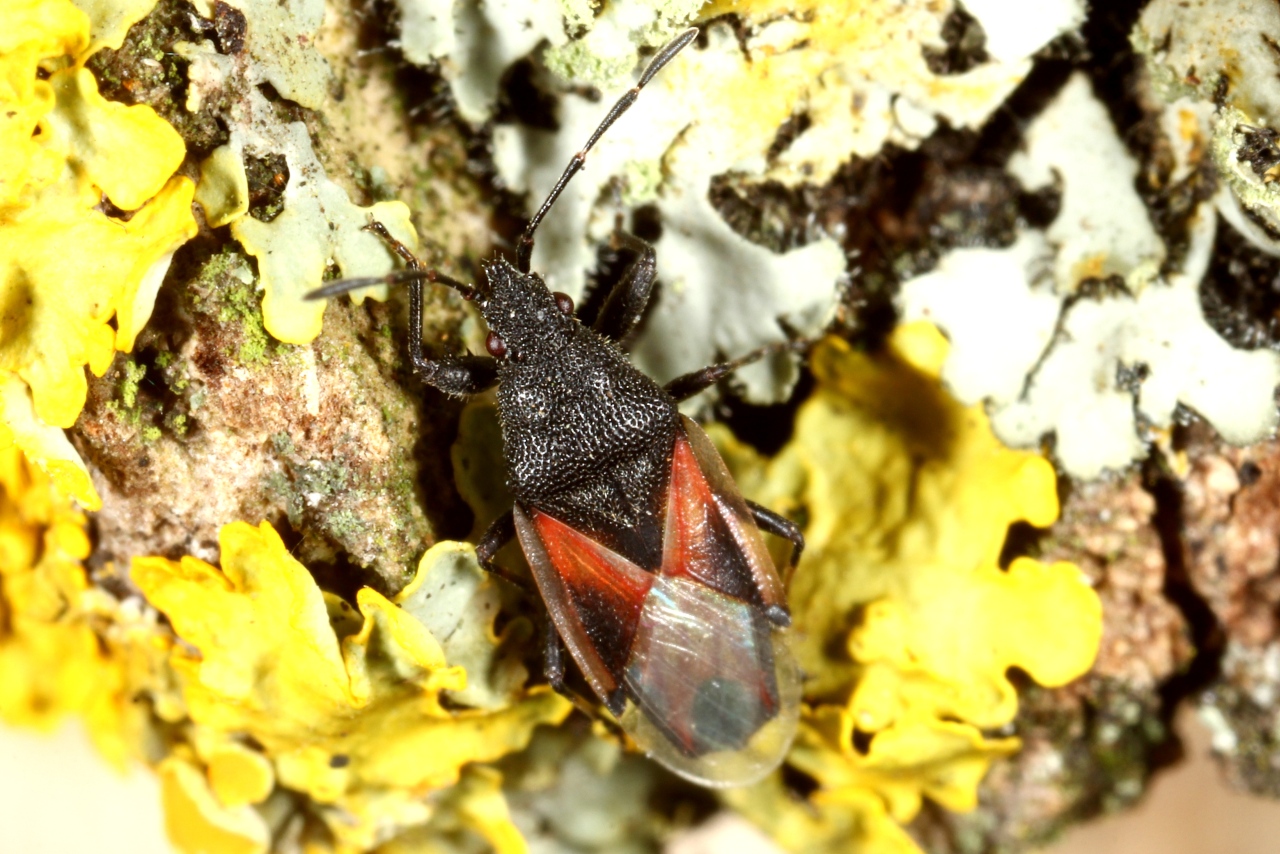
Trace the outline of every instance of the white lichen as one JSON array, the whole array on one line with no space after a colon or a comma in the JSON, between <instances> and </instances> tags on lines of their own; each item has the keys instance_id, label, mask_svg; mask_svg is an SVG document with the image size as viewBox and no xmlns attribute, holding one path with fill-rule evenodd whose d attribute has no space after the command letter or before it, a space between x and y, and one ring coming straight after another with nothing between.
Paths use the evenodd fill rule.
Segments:
<instances>
[{"instance_id":1,"label":"white lichen","mask_svg":"<svg viewBox=\"0 0 1280 854\"><path fill-rule=\"evenodd\" d=\"M819 330L836 301L836 282L845 269L844 254L836 242L824 238L782 255L751 243L728 227L707 199L713 176L728 169L762 169L766 141L740 133L724 103L715 103L695 81L723 79L726 68L742 61L733 34L725 27L713 27L704 50L691 50L671 64L619 124L618 132L606 135L539 231L532 263L552 288L578 296L588 270L595 265L595 246L608 237L618 207L607 203L615 176L662 174L667 177L650 200L628 184L629 195L637 201L651 200L659 211L663 232L655 246L662 289L635 350L637 364L662 382L715 361L719 356L739 354L784 337L779 318L805 334ZM495 128L495 158L500 173L514 189L527 190L531 200L543 197L603 116L603 106L569 94L561 102L559 131L552 133L512 125ZM784 359L743 371L747 394L757 399L772 399L794 378Z\"/></svg>"},{"instance_id":2,"label":"white lichen","mask_svg":"<svg viewBox=\"0 0 1280 854\"><path fill-rule=\"evenodd\" d=\"M281 96L310 109L320 109L326 101L331 73L328 63L315 48L314 43L325 16L325 0L226 0L227 4L243 12L246 22L244 50L252 61L238 68L255 85L269 82ZM193 0L193 4L204 18L213 18L212 3L207 0Z\"/></svg>"},{"instance_id":3,"label":"white lichen","mask_svg":"<svg viewBox=\"0 0 1280 854\"><path fill-rule=\"evenodd\" d=\"M1083 0L1043 0L1036 4L1034 14L1028 14L1028 7L1020 0L965 0L964 7L981 24L985 37L985 49L990 56L1003 62L1014 62L1026 59L1059 35L1077 30L1084 22L1087 10Z\"/></svg>"},{"instance_id":4,"label":"white lichen","mask_svg":"<svg viewBox=\"0 0 1280 854\"><path fill-rule=\"evenodd\" d=\"M942 378L957 397L969 403L987 399L998 405L1007 405L1022 395L1028 377L1051 341L1061 308L1061 299L1055 294L1050 273L1053 255L1042 232L1024 231L1011 248L960 248L944 256L935 270L904 283L900 298L904 321L927 319L940 327L950 338L953 350L943 370Z\"/></svg>"},{"instance_id":5,"label":"white lichen","mask_svg":"<svg viewBox=\"0 0 1280 854\"><path fill-rule=\"evenodd\" d=\"M930 318L947 333L953 344L943 377L964 402L987 400L996 434L1014 447L1036 447L1052 435L1057 459L1068 473L1088 479L1126 466L1145 455L1149 428L1168 428L1179 404L1202 415L1228 441L1242 445L1263 438L1275 425L1274 389L1280 382L1280 356L1269 350L1236 351L1206 323L1198 292L1211 258L1217 223L1212 204L1203 204L1190 223L1190 243L1178 269L1160 274L1165 252L1134 186L1135 168L1084 77L1072 79L1028 130L1026 150L1011 161L1009 169L1031 189L1051 182L1062 191L1062 209L1045 234L1027 230L1007 249L958 249L945 256L934 271L904 284L899 301L905 318ZM1195 115L1169 118L1181 128ZM1183 155L1191 159L1194 146L1189 138Z\"/></svg>"},{"instance_id":6,"label":"white lichen","mask_svg":"<svg viewBox=\"0 0 1280 854\"><path fill-rule=\"evenodd\" d=\"M735 356L786 337L780 321L801 334L813 335L823 328L837 299L835 284L845 270L845 255L836 242L824 239L780 255L744 239L731 230L707 200L706 189L691 182L685 186L669 188L658 203L665 231L655 245L664 291L647 318L645 331L634 346L633 359L649 374L664 381L727 356ZM797 378L792 360L779 358L742 369L738 375L748 395L759 400L775 399Z\"/></svg>"},{"instance_id":7,"label":"white lichen","mask_svg":"<svg viewBox=\"0 0 1280 854\"><path fill-rule=\"evenodd\" d=\"M1165 249L1135 188L1138 167L1114 129L1104 105L1094 96L1087 75L1076 73L1026 131L1023 150L1012 157L1007 167L1028 191L1058 186L1061 190L1061 208L1047 231L1047 238L1057 251L1053 269L1057 287L1061 293L1072 293L1082 279L1126 275L1144 265L1153 272L1164 259Z\"/></svg>"},{"instance_id":8,"label":"white lichen","mask_svg":"<svg viewBox=\"0 0 1280 854\"><path fill-rule=\"evenodd\" d=\"M527 55L543 41L558 45L565 40L562 12L559 0L487 0L483 3L455 3L451 0L397 0L401 11L401 48L409 61L419 65L437 64L449 83L460 115L477 126L489 118L497 98L502 77L511 64Z\"/></svg>"},{"instance_id":9,"label":"white lichen","mask_svg":"<svg viewBox=\"0 0 1280 854\"><path fill-rule=\"evenodd\" d=\"M155 0L73 0L76 6L88 15L90 22L90 35L91 43L88 53L94 53L101 49L119 49L132 26L150 13L155 4Z\"/></svg>"},{"instance_id":10,"label":"white lichen","mask_svg":"<svg viewBox=\"0 0 1280 854\"><path fill-rule=\"evenodd\" d=\"M1083 477L1095 477L1105 468L1120 469L1141 456L1146 446L1135 422L1133 385L1137 385L1136 409L1151 426L1169 427L1179 402L1207 418L1226 440L1242 445L1261 438L1275 425L1274 390L1280 379L1280 359L1272 351L1235 351L1205 323L1197 288L1208 266L1215 229L1212 209L1203 207L1183 272L1141 287L1136 295L1125 291L1077 300L1064 311L1058 341L1040 366L1022 400L993 413L993 425L1000 437L1017 446L1035 445L1048 431L1057 434L1056 453L1066 470ZM1131 383L1122 382L1121 371L1131 371Z\"/></svg>"}]
</instances>

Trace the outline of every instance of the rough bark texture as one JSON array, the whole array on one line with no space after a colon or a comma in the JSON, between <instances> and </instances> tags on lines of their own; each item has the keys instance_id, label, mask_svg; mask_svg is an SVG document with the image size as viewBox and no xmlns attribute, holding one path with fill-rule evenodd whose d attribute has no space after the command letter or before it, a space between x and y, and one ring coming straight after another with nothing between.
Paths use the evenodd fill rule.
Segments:
<instances>
[{"instance_id":1,"label":"rough bark texture","mask_svg":"<svg viewBox=\"0 0 1280 854\"><path fill-rule=\"evenodd\" d=\"M176 257L150 322L133 354L121 354L105 377L96 379L72 437L92 466L105 509L95 516L95 565L125 565L136 554L191 555L216 561L217 529L229 519L269 520L295 544L297 556L342 591L368 583L393 592L411 575L424 548L440 536L462 536L469 527L469 512L453 488L449 450L455 431L459 405L423 387L410 375L402 346L407 321L400 293L390 303L333 301L325 317L325 334L310 346L280 345L265 331L254 281L255 261L241 250L227 228L205 228ZM466 277L488 245L486 187L468 170L467 138L453 121L421 123L415 98L431 88L427 74L405 81L402 65L379 53L356 60L360 40L385 39L376 17L346 6L319 42L333 61L336 108L321 115L282 101L282 120L305 120L327 173L361 206L385 192L405 200L419 216L419 233L430 236L423 256ZM194 30L191 6L166 0L133 29L123 48L96 55L92 66L111 98L156 106L185 136L189 171L227 138L218 116L232 104L206 103L194 114L183 107L187 65L172 47L207 35ZM290 178L282 158L250 161L250 215L268 222L280 213L280 193ZM463 314L459 300L432 291L424 317L428 349L439 353L457 350ZM219 4L214 20L231 29L236 11ZM156 53L164 63L140 61Z\"/></svg>"}]
</instances>

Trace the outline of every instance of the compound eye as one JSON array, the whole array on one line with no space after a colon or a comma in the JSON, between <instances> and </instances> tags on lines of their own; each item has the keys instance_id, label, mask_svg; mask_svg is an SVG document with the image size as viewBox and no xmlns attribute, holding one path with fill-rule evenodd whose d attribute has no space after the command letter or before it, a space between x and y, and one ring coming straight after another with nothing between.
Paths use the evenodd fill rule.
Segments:
<instances>
[{"instance_id":1,"label":"compound eye","mask_svg":"<svg viewBox=\"0 0 1280 854\"><path fill-rule=\"evenodd\" d=\"M505 343L501 336L495 332L490 331L487 336L485 342L486 349L494 358L503 358L507 353L507 348Z\"/></svg>"},{"instance_id":2,"label":"compound eye","mask_svg":"<svg viewBox=\"0 0 1280 854\"><path fill-rule=\"evenodd\" d=\"M574 309L574 303L571 297L561 292L555 292L553 295L557 306L560 311L567 316L572 316Z\"/></svg>"}]
</instances>

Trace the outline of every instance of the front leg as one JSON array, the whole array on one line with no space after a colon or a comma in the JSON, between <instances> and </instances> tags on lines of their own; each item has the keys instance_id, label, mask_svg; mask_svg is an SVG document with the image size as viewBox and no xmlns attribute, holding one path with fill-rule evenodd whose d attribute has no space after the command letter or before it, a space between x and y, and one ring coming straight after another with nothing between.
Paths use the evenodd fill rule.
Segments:
<instances>
[{"instance_id":1,"label":"front leg","mask_svg":"<svg viewBox=\"0 0 1280 854\"><path fill-rule=\"evenodd\" d=\"M436 282L448 285L470 299L474 293L472 288L434 270L428 271L408 247L392 235L382 222L371 220L364 228L379 237L404 263L409 272L424 274L410 279L408 355L415 373L425 382L448 394L456 396L470 396L490 388L497 380L497 363L492 357L468 355L431 359L422 354L422 311L425 282Z\"/></svg>"},{"instance_id":2,"label":"front leg","mask_svg":"<svg viewBox=\"0 0 1280 854\"><path fill-rule=\"evenodd\" d=\"M497 362L493 357L470 355L430 359L423 356L420 347L417 351L410 350L410 356L414 371L423 381L447 394L462 397L474 395L487 389L497 382Z\"/></svg>"},{"instance_id":3,"label":"front leg","mask_svg":"<svg viewBox=\"0 0 1280 854\"><path fill-rule=\"evenodd\" d=\"M636 237L619 230L614 232L611 242L612 249L625 249L637 253L637 257L628 265L621 278L610 292L593 325L594 330L615 341L623 341L635 327L642 316L650 298L656 277L656 254L652 246Z\"/></svg>"}]
</instances>

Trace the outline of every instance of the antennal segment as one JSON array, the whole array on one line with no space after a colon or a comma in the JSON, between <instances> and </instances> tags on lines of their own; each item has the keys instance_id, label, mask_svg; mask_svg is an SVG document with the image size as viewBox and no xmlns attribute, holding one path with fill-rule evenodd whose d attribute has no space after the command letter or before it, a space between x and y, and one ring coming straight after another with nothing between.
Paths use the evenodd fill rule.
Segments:
<instances>
[{"instance_id":1,"label":"antennal segment","mask_svg":"<svg viewBox=\"0 0 1280 854\"><path fill-rule=\"evenodd\" d=\"M418 281L443 284L457 291L468 301L475 300L476 292L473 287L432 269L409 269L396 271L382 276L354 278L340 280L310 291L303 296L304 300L314 300L330 298L374 285L396 285Z\"/></svg>"},{"instance_id":2,"label":"antennal segment","mask_svg":"<svg viewBox=\"0 0 1280 854\"><path fill-rule=\"evenodd\" d=\"M517 267L521 273L529 273L535 231L575 174L582 168L587 154L603 135L635 102L641 90L672 58L697 37L699 30L695 27L691 27L672 40L658 52L643 73L636 85L622 96L614 105L580 151L575 154L551 191L517 241Z\"/></svg>"},{"instance_id":3,"label":"antennal segment","mask_svg":"<svg viewBox=\"0 0 1280 854\"><path fill-rule=\"evenodd\" d=\"M394 285L410 283L417 294L418 305L417 314L411 307L411 316L416 317L420 314L422 282L443 284L459 292L464 299L472 302L477 296L477 290L473 287L436 270L425 268L409 248L393 236L383 223L371 219L362 229L374 234L383 241L392 252L403 260L407 269L392 272L383 276L342 279L313 290L304 295L304 300L315 300L333 297L373 285Z\"/></svg>"}]
</instances>

